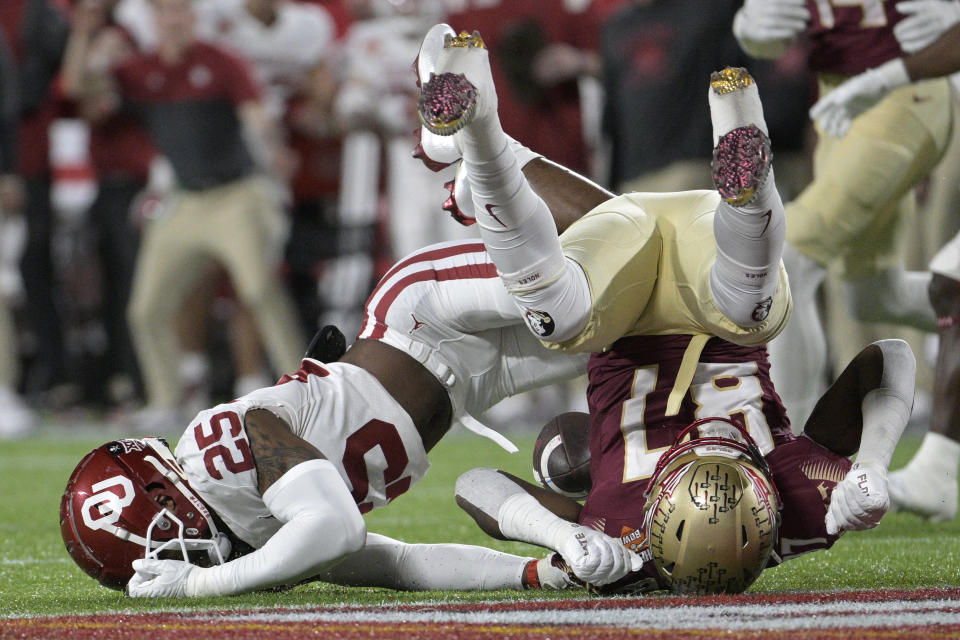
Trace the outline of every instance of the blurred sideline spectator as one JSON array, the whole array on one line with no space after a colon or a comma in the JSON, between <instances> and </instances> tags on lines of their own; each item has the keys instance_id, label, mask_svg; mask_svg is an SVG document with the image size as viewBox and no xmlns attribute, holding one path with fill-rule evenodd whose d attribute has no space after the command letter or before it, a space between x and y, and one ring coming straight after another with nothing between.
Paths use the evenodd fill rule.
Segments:
<instances>
[{"instance_id":1,"label":"blurred sideline spectator","mask_svg":"<svg viewBox=\"0 0 960 640\"><path fill-rule=\"evenodd\" d=\"M77 115L89 123L89 155L96 178L96 197L86 213L86 226L90 228L97 258L101 297L96 314L107 336L106 348L98 359L101 365L86 371L82 381L85 401L116 404L133 401L140 386L139 371L126 317L139 241L139 230L131 206L147 187L151 165L156 153L147 131L131 113L114 110L113 105L102 102L107 95L101 90L84 91L87 75L104 78L109 70L136 52L138 48L131 34L113 19L118 0L81 0L74 5L71 34L64 57L60 84L65 98L70 101Z\"/></svg>"},{"instance_id":2,"label":"blurred sideline spectator","mask_svg":"<svg viewBox=\"0 0 960 640\"><path fill-rule=\"evenodd\" d=\"M670 191L714 188L711 176L712 131L702 80L723 66L747 66L757 80L765 103L770 106L767 117L771 139L777 155L777 182L785 200L799 191L809 179L807 144L809 130L807 114L810 79L805 67L804 50L799 46L777 63L754 61L741 51L729 27L740 4L737 0L716 0L707 4L694 0L634 0L608 15L602 26L603 87L606 99L603 123L611 154L609 184L617 191Z\"/></svg>"},{"instance_id":3,"label":"blurred sideline spectator","mask_svg":"<svg viewBox=\"0 0 960 640\"><path fill-rule=\"evenodd\" d=\"M36 396L65 381L64 344L57 304L57 284L51 254L53 218L50 202L51 173L50 168L49 127L56 114L56 104L51 91L53 80L59 68L70 26L65 15L51 0L4 0L0 5L0 34L18 72L17 92L18 110L16 169L23 187L23 211L26 223L26 244L21 264L26 300L21 347L26 356L23 387L29 396Z\"/></svg>"},{"instance_id":4,"label":"blurred sideline spectator","mask_svg":"<svg viewBox=\"0 0 960 640\"><path fill-rule=\"evenodd\" d=\"M16 144L19 121L19 83L16 65L4 38L0 35L0 260L2 264L0 274L0 439L26 435L36 425L36 417L19 396L16 390L19 372L19 358L17 334L11 307L15 297L22 289L19 267L10 264L22 249L24 190L22 179L16 172ZM14 242L18 229L21 243Z\"/></svg>"},{"instance_id":5,"label":"blurred sideline spectator","mask_svg":"<svg viewBox=\"0 0 960 640\"><path fill-rule=\"evenodd\" d=\"M197 4L197 37L229 48L248 62L264 92L264 106L270 119L280 124L284 118L292 98L303 93L307 82L314 70L323 65L333 45L336 24L326 11L320 7L287 0L206 0ZM208 405L211 386L208 337L209 320L215 301L218 306L216 313L225 316L232 358L233 380L232 397L237 397L274 382L265 364L259 333L250 311L235 300L226 272L213 261L206 267L198 285L190 294L178 317L180 341L185 350L180 369L180 381L187 393L187 403L200 408ZM297 157L288 156L282 159L285 166L282 188L287 193L286 176L297 171ZM295 219L291 240L296 241L300 234ZM284 149L290 138L284 134Z\"/></svg>"},{"instance_id":6,"label":"blurred sideline spectator","mask_svg":"<svg viewBox=\"0 0 960 640\"><path fill-rule=\"evenodd\" d=\"M453 177L452 168L435 175L410 157L414 143L412 133L419 125L416 114L417 87L413 65L425 32L443 17L440 0L349 0L349 8L354 19L343 41L339 65L341 83L333 107L344 132L337 211L342 249L336 259L326 261L320 275L320 293L329 304L326 320L340 324L348 336L358 330L359 311L377 276L397 258L433 242L474 235L445 219L439 207L447 195L442 184Z\"/></svg>"},{"instance_id":7,"label":"blurred sideline spectator","mask_svg":"<svg viewBox=\"0 0 960 640\"><path fill-rule=\"evenodd\" d=\"M158 148L170 159L178 185L161 212L146 228L138 259L128 315L146 388L147 407L133 417L131 429L158 430L181 421L178 370L179 351L173 324L176 311L210 257L226 266L242 302L252 310L276 371L287 370L296 364L306 344L283 286L276 278L276 263L287 229L275 185L259 173L276 171L281 161L279 135L261 102L261 93L245 64L232 54L196 39L196 17L191 0L154 0L158 45L155 53L137 54L113 70L112 79L117 98L141 114Z\"/></svg>"}]
</instances>

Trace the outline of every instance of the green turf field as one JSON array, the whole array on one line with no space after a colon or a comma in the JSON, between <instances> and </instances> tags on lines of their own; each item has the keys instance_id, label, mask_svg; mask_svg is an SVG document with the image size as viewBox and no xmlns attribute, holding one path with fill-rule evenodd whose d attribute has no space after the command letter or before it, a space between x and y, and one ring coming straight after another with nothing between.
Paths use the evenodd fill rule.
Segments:
<instances>
[{"instance_id":1,"label":"green turf field","mask_svg":"<svg viewBox=\"0 0 960 640\"><path fill-rule=\"evenodd\" d=\"M72 436L63 431L20 441L0 441L0 616L187 608L187 601L136 601L101 587L77 568L65 551L59 532L58 513L60 494L73 467L86 452L115 436ZM764 573L751 591L800 591L846 589L960 586L960 520L935 526L908 514L889 514L876 530L845 535L830 551L811 554ZM452 434L430 454L433 465L425 480L387 507L367 515L368 529L411 542L453 542L482 544L513 553L540 555L543 551L526 545L500 542L487 538L453 502L453 484L458 474L474 466L497 466L529 479L532 436L514 438L522 452L511 456L490 442L471 435ZM188 607L235 607L440 600L449 601L501 598L538 597L538 594L510 592L480 593L403 593L374 589L353 589L311 584L288 592L191 601ZM906 436L891 466L903 465L919 443L917 436Z\"/></svg>"}]
</instances>

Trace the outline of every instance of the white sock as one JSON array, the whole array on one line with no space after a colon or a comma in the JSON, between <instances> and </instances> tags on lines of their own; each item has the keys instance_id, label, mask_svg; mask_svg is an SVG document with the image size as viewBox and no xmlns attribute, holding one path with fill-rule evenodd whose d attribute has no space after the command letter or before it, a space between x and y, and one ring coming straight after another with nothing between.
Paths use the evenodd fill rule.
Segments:
<instances>
[{"instance_id":1,"label":"white sock","mask_svg":"<svg viewBox=\"0 0 960 640\"><path fill-rule=\"evenodd\" d=\"M541 505L534 497L525 493L515 494L507 498L500 507L497 518L498 525L502 534L509 539L525 542L557 551L570 534L571 529L578 528L578 524L560 518Z\"/></svg>"}]
</instances>

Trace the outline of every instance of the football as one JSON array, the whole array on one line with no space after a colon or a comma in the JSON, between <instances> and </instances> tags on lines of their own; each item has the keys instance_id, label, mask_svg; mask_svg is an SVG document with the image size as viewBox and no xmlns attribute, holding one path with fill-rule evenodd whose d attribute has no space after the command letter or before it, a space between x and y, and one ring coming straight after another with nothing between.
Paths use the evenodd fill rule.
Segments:
<instances>
[{"instance_id":1,"label":"football","mask_svg":"<svg viewBox=\"0 0 960 640\"><path fill-rule=\"evenodd\" d=\"M585 498L591 486L589 467L590 460L589 439L589 414L580 412L568 412L559 415L547 422L541 430L534 446L533 457L533 472L535 477L545 488L575 499Z\"/></svg>"}]
</instances>

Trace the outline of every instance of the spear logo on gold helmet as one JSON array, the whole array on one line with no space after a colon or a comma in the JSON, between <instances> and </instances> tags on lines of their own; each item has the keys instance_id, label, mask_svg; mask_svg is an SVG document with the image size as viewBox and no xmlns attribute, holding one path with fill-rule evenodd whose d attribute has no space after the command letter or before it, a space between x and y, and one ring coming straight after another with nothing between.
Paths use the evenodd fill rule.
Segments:
<instances>
[{"instance_id":1,"label":"spear logo on gold helmet","mask_svg":"<svg viewBox=\"0 0 960 640\"><path fill-rule=\"evenodd\" d=\"M673 445L660 459L647 487L645 523L652 558L660 574L674 592L695 594L738 593L749 587L767 564L777 538L781 501L767 465L753 440L744 428L728 418L707 418L695 422L681 432Z\"/></svg>"}]
</instances>

